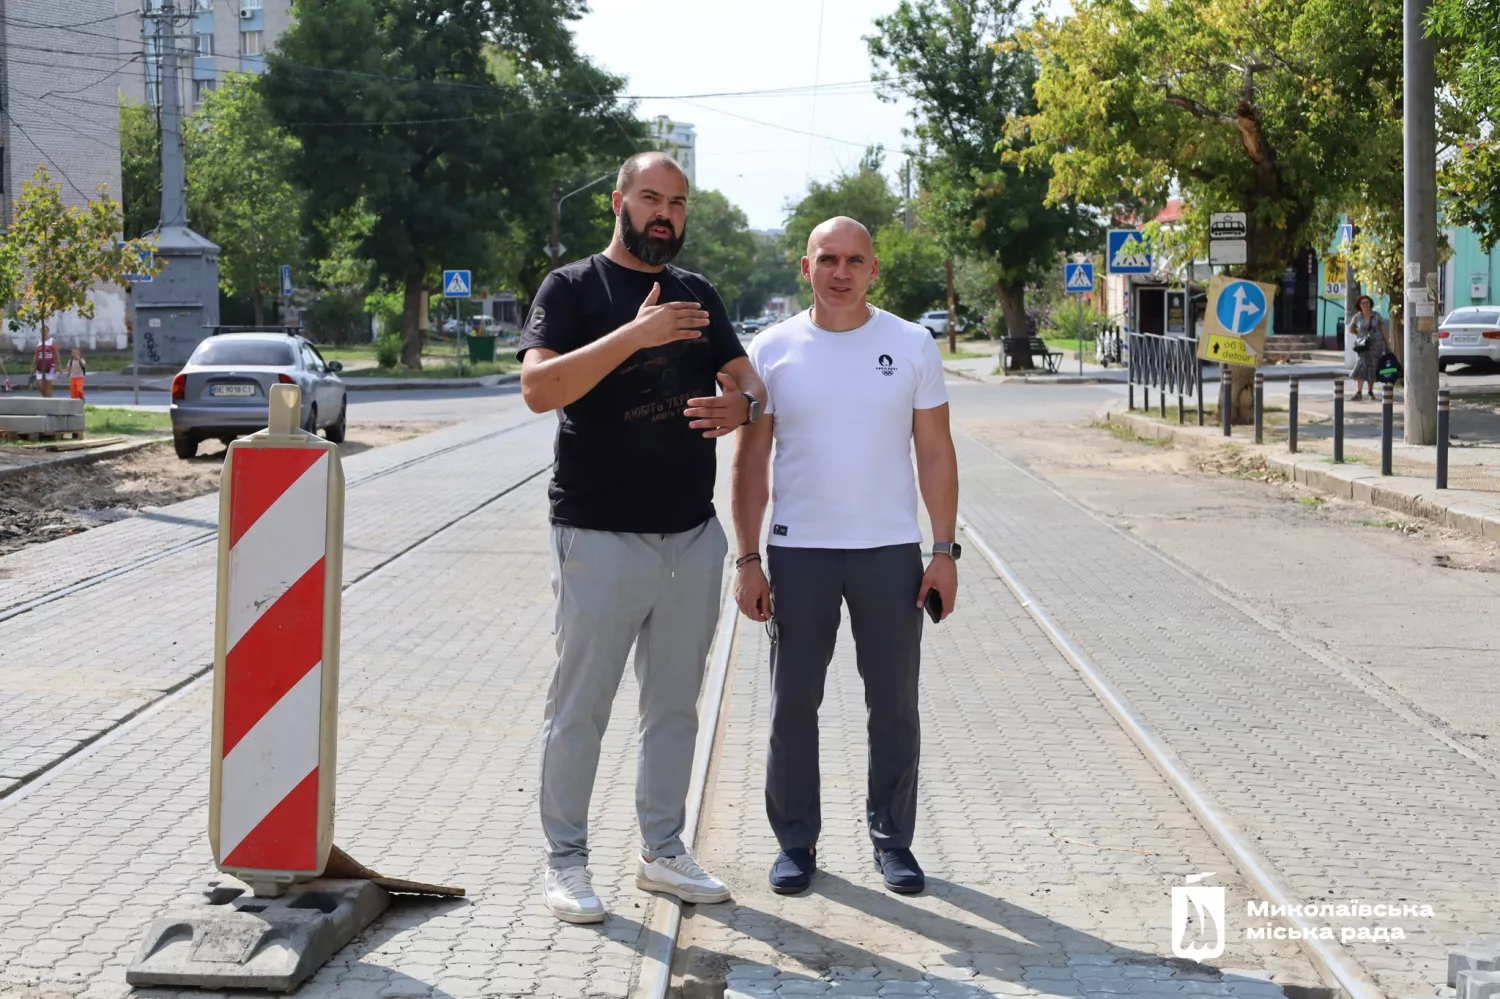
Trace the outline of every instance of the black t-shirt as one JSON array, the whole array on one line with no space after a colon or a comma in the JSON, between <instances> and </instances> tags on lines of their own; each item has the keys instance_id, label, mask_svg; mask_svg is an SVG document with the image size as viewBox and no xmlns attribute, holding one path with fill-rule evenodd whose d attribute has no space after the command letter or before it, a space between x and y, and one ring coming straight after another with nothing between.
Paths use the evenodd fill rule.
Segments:
<instances>
[{"instance_id":1,"label":"black t-shirt","mask_svg":"<svg viewBox=\"0 0 1500 999\"><path fill-rule=\"evenodd\" d=\"M518 346L517 358L536 346L564 354L590 344L633 320L655 282L662 284L659 302L696 301L711 315L700 337L636 352L579 400L561 409L550 494L552 523L586 529L628 533L674 533L691 530L715 515L712 500L716 477L715 442L692 428L683 413L689 398L716 395L716 374L730 361L745 354L717 292L703 276L670 266L659 272L633 271L598 254L552 271L539 289Z\"/></svg>"}]
</instances>

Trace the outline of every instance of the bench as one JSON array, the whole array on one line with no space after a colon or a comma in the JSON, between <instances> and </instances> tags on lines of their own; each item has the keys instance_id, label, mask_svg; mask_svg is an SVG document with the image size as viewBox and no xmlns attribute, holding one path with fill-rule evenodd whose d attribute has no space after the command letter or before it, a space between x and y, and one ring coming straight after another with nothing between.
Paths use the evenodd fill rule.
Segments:
<instances>
[{"instance_id":1,"label":"bench","mask_svg":"<svg viewBox=\"0 0 1500 999\"><path fill-rule=\"evenodd\" d=\"M1006 359L1022 356L1041 358L1047 371L1056 373L1059 369L1060 361L1063 356L1063 352L1050 350L1041 337L1029 337L1024 342L1008 338L1003 341L1003 351Z\"/></svg>"}]
</instances>

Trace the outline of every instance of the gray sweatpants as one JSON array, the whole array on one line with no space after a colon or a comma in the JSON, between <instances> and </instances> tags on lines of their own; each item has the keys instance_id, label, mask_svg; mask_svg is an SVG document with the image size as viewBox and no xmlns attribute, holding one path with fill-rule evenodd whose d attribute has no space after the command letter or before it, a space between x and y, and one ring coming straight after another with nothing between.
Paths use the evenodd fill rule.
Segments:
<instances>
[{"instance_id":1,"label":"gray sweatpants","mask_svg":"<svg viewBox=\"0 0 1500 999\"><path fill-rule=\"evenodd\" d=\"M630 534L552 527L552 572L558 664L547 698L541 740L540 812L549 866L558 868L587 865L588 812L604 734L632 644L639 695L639 740L635 799L645 859L681 855L685 807L697 732L697 700L717 621L727 540L718 520L712 518L694 530L676 534Z\"/></svg>"},{"instance_id":2,"label":"gray sweatpants","mask_svg":"<svg viewBox=\"0 0 1500 999\"><path fill-rule=\"evenodd\" d=\"M920 740L918 685L923 612L916 605L924 571L918 543L855 550L768 547L766 559L778 637L771 650L772 698L766 785L768 819L782 849L814 847L821 828L818 713L840 623L842 603L848 602L858 670L864 682L868 740L867 827L874 845L882 849L910 848L914 832Z\"/></svg>"}]
</instances>

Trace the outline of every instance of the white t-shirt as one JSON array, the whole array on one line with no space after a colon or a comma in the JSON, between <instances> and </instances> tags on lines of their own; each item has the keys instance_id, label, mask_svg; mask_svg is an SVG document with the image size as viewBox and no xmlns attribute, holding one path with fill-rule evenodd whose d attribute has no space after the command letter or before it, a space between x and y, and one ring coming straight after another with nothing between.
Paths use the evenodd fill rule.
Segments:
<instances>
[{"instance_id":1,"label":"white t-shirt","mask_svg":"<svg viewBox=\"0 0 1500 999\"><path fill-rule=\"evenodd\" d=\"M764 413L774 415L773 497L770 545L804 548L862 549L921 541L912 453L913 411L938 407L948 402L940 351L928 330L873 308L870 320L852 331L832 332L816 326L806 311L754 337L748 349L749 359L769 391Z\"/></svg>"}]
</instances>

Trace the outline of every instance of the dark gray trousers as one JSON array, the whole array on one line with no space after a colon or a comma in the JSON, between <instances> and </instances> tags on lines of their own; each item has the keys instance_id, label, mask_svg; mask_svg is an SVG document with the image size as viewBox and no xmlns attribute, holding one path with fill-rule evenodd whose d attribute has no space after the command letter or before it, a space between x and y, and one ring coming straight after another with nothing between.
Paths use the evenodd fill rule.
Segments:
<instances>
[{"instance_id":1,"label":"dark gray trousers","mask_svg":"<svg viewBox=\"0 0 1500 999\"><path fill-rule=\"evenodd\" d=\"M767 547L767 568L772 592L776 637L771 654L772 700L766 788L768 818L782 849L814 847L821 827L818 713L841 619L841 604L848 603L859 673L864 681L868 739L867 823L872 841L880 849L909 848L914 834L920 739L918 692L922 614L916 603L924 571L919 544L848 550Z\"/></svg>"}]
</instances>

